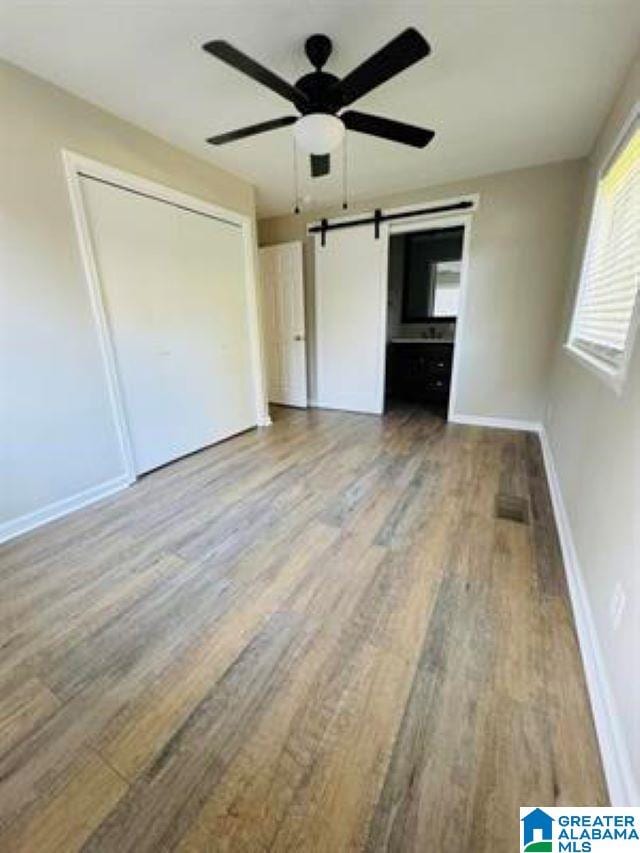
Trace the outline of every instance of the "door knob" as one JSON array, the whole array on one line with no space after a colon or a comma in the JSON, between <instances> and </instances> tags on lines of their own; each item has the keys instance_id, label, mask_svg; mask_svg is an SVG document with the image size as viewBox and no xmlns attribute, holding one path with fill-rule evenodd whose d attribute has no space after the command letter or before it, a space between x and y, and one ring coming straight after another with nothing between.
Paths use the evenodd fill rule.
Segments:
<instances>
[{"instance_id":1,"label":"door knob","mask_svg":"<svg viewBox=\"0 0 640 853\"><path fill-rule=\"evenodd\" d=\"M304 336L301 334L295 334L294 336L294 340L296 341L300 341L304 340Z\"/></svg>"}]
</instances>

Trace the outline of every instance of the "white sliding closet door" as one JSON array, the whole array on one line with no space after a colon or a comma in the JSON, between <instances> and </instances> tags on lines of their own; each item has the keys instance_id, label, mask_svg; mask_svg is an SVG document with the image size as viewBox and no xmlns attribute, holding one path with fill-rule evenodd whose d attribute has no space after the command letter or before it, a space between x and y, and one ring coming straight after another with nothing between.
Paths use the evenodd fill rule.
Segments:
<instances>
[{"instance_id":1,"label":"white sliding closet door","mask_svg":"<svg viewBox=\"0 0 640 853\"><path fill-rule=\"evenodd\" d=\"M242 229L235 225L88 178L82 178L82 191L102 295L122 392L137 474L141 473L257 424L257 417L251 358Z\"/></svg>"},{"instance_id":2,"label":"white sliding closet door","mask_svg":"<svg viewBox=\"0 0 640 853\"><path fill-rule=\"evenodd\" d=\"M377 413L383 410L384 371L388 242L387 228L382 226L379 239L375 239L373 225L331 230L326 235L326 244L322 247L320 236L315 235L315 278L318 406L323 407Z\"/></svg>"}]
</instances>

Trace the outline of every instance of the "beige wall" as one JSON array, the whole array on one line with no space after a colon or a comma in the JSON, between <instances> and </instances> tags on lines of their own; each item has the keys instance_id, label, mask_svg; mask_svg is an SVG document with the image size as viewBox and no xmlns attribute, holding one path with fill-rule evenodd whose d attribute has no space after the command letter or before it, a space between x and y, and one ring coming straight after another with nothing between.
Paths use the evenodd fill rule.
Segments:
<instances>
[{"instance_id":1,"label":"beige wall","mask_svg":"<svg viewBox=\"0 0 640 853\"><path fill-rule=\"evenodd\" d=\"M66 148L252 216L255 198L250 184L179 151L147 133L11 65L0 63L0 209L2 222L0 264L0 446L0 524L74 496L118 476L121 464L107 396L104 373L76 239L60 150Z\"/></svg>"},{"instance_id":2,"label":"beige wall","mask_svg":"<svg viewBox=\"0 0 640 853\"><path fill-rule=\"evenodd\" d=\"M470 416L505 418L539 422L542 418L546 402L547 381L563 298L585 168L585 161L571 161L508 172L360 203L349 212L386 208L471 193L480 194L480 206L474 217L471 240L467 324L459 338L460 371L458 393L458 413ZM338 210L316 211L311 215L277 217L259 221L259 242L263 245L304 238L307 222L322 216L340 215ZM310 385L312 398L315 390L315 369L313 329L313 262L311 242L306 241L306 266Z\"/></svg>"},{"instance_id":3,"label":"beige wall","mask_svg":"<svg viewBox=\"0 0 640 853\"><path fill-rule=\"evenodd\" d=\"M625 388L620 397L597 376L572 359L562 348L567 332L579 272L598 169L606 157L634 103L640 99L640 59L639 55L599 136L592 154L582 214L581 233L577 243L570 289L565 305L564 319L554 359L546 424L585 588L614 702L614 716L618 717L623 741L622 751L627 753L628 789L635 791L633 805L640 803L640 343L636 344ZM617 583L624 589L626 605L619 628L615 630L612 623L612 599Z\"/></svg>"}]
</instances>

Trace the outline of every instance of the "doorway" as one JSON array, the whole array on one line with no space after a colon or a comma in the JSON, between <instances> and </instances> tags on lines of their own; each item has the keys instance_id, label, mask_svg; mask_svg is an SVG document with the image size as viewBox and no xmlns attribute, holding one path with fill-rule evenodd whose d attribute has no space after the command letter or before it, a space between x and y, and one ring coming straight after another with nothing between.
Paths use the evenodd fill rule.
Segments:
<instances>
[{"instance_id":1,"label":"doorway","mask_svg":"<svg viewBox=\"0 0 640 853\"><path fill-rule=\"evenodd\" d=\"M464 227L460 225L442 226L389 235L389 246L385 394L385 407L407 403L420 404L443 418L447 416L451 384L456 328L460 302Z\"/></svg>"},{"instance_id":2,"label":"doorway","mask_svg":"<svg viewBox=\"0 0 640 853\"><path fill-rule=\"evenodd\" d=\"M392 375L388 349L392 338L412 335L423 348L430 345L432 356L438 355L435 342L425 343L426 339L439 338L439 345L448 345L444 366L437 366L446 376L430 380L434 391L442 389L440 382L445 382L447 394L441 394L440 410L443 417L455 416L459 353L458 344L463 327L468 275L468 249L472 212L430 215L418 205L392 211L374 227L374 218L363 216L345 217L333 222L334 229L323 235L320 224L312 224L308 229L315 239L315 325L317 376L317 405L321 408L332 408L378 414L385 410L388 385ZM413 292L403 305L403 293L396 306L390 304L389 257L402 243L394 241L395 236L442 231L441 243L458 246L455 256L449 259L432 257L431 268L422 275L423 293ZM399 333L391 318L393 310L402 329ZM414 341L403 340L404 346L414 346ZM401 323L403 307L408 322ZM424 292L430 281L436 288ZM418 258L424 254L419 247L415 252ZM416 349L413 354L416 358L422 350ZM474 198L468 204L475 210Z\"/></svg>"}]
</instances>

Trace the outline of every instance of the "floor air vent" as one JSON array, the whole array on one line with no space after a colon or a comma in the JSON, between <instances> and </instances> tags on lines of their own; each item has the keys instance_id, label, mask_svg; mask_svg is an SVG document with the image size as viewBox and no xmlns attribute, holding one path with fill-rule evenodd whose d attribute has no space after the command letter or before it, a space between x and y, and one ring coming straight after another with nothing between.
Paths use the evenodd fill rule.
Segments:
<instances>
[{"instance_id":1,"label":"floor air vent","mask_svg":"<svg viewBox=\"0 0 640 853\"><path fill-rule=\"evenodd\" d=\"M529 524L529 508L527 499L511 495L498 493L496 496L495 505L495 517L510 520L524 524Z\"/></svg>"}]
</instances>

